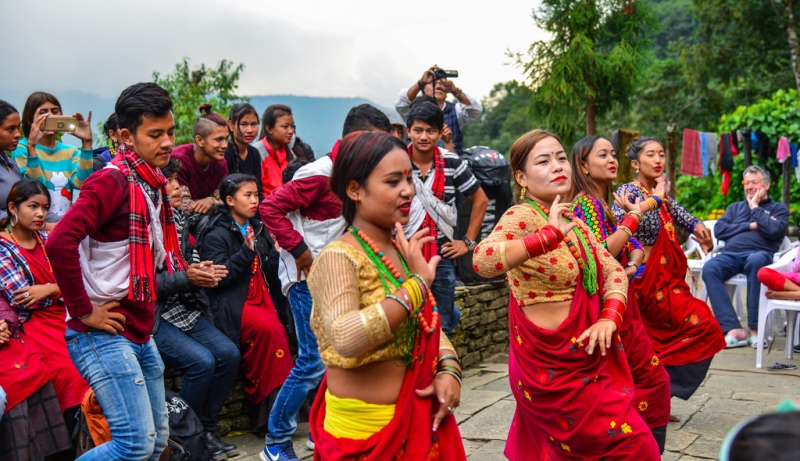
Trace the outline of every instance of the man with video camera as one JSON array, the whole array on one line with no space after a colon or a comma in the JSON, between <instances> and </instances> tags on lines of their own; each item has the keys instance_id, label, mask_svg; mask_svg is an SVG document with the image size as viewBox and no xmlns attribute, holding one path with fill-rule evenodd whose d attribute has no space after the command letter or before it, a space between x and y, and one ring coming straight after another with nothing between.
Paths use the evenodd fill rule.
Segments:
<instances>
[{"instance_id":1,"label":"man with video camera","mask_svg":"<svg viewBox=\"0 0 800 461\"><path fill-rule=\"evenodd\" d=\"M395 103L396 110L405 120L410 109L411 103L421 92L434 98L444 113L445 123L452 133L452 141L454 149L458 155L462 154L463 135L461 129L466 124L478 118L483 110L480 102L463 92L450 78L458 77L458 72L453 70L444 70L435 65L425 71L420 79L410 87L401 90ZM453 94L458 101L454 104L446 101L447 94Z\"/></svg>"}]
</instances>

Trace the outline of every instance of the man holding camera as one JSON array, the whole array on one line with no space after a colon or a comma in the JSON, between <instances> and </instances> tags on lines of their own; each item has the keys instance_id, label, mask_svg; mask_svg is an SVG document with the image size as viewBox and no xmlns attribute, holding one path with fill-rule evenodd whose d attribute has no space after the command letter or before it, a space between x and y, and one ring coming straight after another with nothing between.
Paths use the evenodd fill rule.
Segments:
<instances>
[{"instance_id":1,"label":"man holding camera","mask_svg":"<svg viewBox=\"0 0 800 461\"><path fill-rule=\"evenodd\" d=\"M418 96L420 92L433 97L444 113L445 123L452 133L452 141L455 152L461 155L463 146L463 135L461 129L464 125L478 118L482 112L482 107L479 101L471 97L458 88L453 81L448 79L459 76L457 71L445 71L434 65L425 71L420 79L410 87L401 90L395 103L395 109L405 120L409 112L412 101ZM446 101L447 94L453 94L457 100L455 104Z\"/></svg>"}]
</instances>

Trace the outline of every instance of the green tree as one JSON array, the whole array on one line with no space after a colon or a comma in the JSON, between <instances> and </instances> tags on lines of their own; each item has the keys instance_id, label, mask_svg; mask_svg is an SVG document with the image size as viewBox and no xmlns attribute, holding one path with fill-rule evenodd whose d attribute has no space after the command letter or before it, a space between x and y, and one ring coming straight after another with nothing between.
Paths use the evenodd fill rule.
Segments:
<instances>
[{"instance_id":1,"label":"green tree","mask_svg":"<svg viewBox=\"0 0 800 461\"><path fill-rule=\"evenodd\" d=\"M532 13L534 21L539 28L551 33L551 39L534 42L528 50L528 57L516 53L517 64L522 67L534 92L533 106L536 113L541 114L549 127L555 130L569 142L582 124L586 134L594 134L596 118L607 112L615 102L624 104L643 82L648 66L652 59L650 51L650 31L656 27L649 3L631 0L543 0L540 8Z\"/></svg>"},{"instance_id":2,"label":"green tree","mask_svg":"<svg viewBox=\"0 0 800 461\"><path fill-rule=\"evenodd\" d=\"M173 112L177 128L176 133L176 145L193 143L192 130L195 121L199 115L199 109L202 104L207 103L213 105L213 111L227 118L231 106L237 102L249 100L235 94L240 76L244 68L244 64L234 65L232 61L222 60L215 68L207 67L202 63L199 68L191 69L188 57L184 59L175 66L173 72L163 76L157 72L153 72L153 81L169 91L174 103Z\"/></svg>"}]
</instances>

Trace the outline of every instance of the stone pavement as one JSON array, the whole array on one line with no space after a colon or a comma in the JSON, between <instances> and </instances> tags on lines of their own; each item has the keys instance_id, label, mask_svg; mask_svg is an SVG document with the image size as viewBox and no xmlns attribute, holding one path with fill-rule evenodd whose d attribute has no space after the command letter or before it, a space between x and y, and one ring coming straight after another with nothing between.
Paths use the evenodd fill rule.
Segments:
<instances>
[{"instance_id":1,"label":"stone pavement","mask_svg":"<svg viewBox=\"0 0 800 461\"><path fill-rule=\"evenodd\" d=\"M705 381L692 398L687 401L672 398L672 413L681 418L681 422L669 424L664 461L685 461L717 458L720 445L727 432L738 422L748 416L771 411L784 398L800 399L800 374L798 370L775 372L755 369L755 350L746 347L726 350L716 356ZM499 355L465 369L461 405L456 412L469 461L504 460L503 451L508 430L515 406L507 378L507 355ZM243 453L235 461L258 461L258 451L263 450L263 439L251 434L224 439L238 445ZM776 362L799 364L800 354L790 361L784 358L785 336L777 336L770 352L765 351L764 367ZM305 448L309 425L301 424L294 438L296 452L302 460L312 459L311 451Z\"/></svg>"}]
</instances>

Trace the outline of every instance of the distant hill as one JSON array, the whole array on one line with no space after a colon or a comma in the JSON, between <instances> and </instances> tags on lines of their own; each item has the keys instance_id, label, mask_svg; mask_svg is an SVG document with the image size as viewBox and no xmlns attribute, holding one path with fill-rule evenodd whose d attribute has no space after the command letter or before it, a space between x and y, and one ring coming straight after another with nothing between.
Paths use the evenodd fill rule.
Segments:
<instances>
[{"instance_id":1,"label":"distant hill","mask_svg":"<svg viewBox=\"0 0 800 461\"><path fill-rule=\"evenodd\" d=\"M363 98L333 98L281 95L258 95L249 97L251 103L261 115L270 104L281 103L292 107L299 136L313 148L317 157L326 154L341 134L343 121L348 111L354 106L366 103L371 104L382 110L389 110ZM77 90L55 92L66 113L82 112L85 116L92 109L92 124L95 128L98 121L105 120L113 112L116 98L108 98ZM0 99L6 99L21 112L27 95L0 89ZM229 114L222 114L225 118Z\"/></svg>"}]
</instances>

